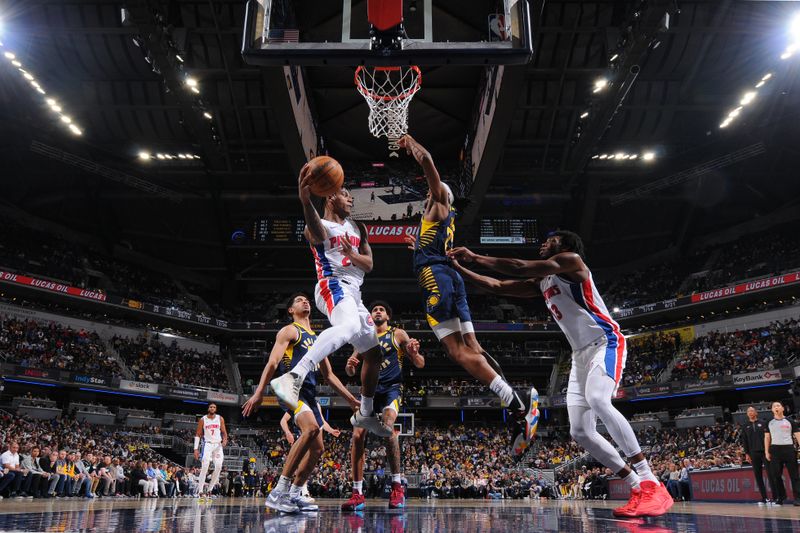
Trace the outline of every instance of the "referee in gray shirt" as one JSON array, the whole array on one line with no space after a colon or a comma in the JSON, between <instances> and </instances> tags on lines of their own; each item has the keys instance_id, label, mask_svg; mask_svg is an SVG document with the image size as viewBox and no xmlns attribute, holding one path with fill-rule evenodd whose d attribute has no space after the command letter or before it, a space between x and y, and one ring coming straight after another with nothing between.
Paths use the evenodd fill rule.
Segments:
<instances>
[{"instance_id":1,"label":"referee in gray shirt","mask_svg":"<svg viewBox=\"0 0 800 533\"><path fill-rule=\"evenodd\" d=\"M768 431L764 435L765 442L766 458L770 463L772 491L774 499L774 505L782 505L787 496L782 478L782 472L785 465L789 474L794 495L794 506L800 506L800 476L798 472L797 456L793 438L800 442L800 430L795 422L784 417L784 408L782 402L776 401L771 404L771 409L774 417L768 424Z\"/></svg>"}]
</instances>

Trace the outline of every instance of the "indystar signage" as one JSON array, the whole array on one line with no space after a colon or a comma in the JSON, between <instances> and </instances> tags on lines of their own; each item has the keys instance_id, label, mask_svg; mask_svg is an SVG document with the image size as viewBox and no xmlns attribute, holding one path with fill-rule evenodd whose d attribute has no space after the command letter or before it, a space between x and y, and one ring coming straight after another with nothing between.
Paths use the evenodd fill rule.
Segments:
<instances>
[{"instance_id":1,"label":"indystar signage","mask_svg":"<svg viewBox=\"0 0 800 533\"><path fill-rule=\"evenodd\" d=\"M754 372L743 374L738 374L733 376L733 385L744 385L765 382L780 380L782 377L780 370L763 370L765 371Z\"/></svg>"}]
</instances>

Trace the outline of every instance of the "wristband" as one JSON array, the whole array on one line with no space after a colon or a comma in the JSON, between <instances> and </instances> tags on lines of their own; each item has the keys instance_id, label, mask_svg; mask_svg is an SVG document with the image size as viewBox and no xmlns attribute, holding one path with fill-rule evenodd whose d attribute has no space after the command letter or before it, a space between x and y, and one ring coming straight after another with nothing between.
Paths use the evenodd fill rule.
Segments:
<instances>
[{"instance_id":1,"label":"wristband","mask_svg":"<svg viewBox=\"0 0 800 533\"><path fill-rule=\"evenodd\" d=\"M199 449L200 439L200 437L195 436L194 439L194 449L195 451Z\"/></svg>"}]
</instances>

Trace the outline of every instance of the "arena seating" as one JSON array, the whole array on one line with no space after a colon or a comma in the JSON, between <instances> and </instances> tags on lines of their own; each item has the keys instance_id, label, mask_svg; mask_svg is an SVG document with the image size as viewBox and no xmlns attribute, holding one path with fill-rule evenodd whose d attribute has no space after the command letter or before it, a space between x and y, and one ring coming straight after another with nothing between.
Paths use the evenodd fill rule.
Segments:
<instances>
[{"instance_id":1,"label":"arena seating","mask_svg":"<svg viewBox=\"0 0 800 533\"><path fill-rule=\"evenodd\" d=\"M670 360L681 346L681 339L678 333L656 333L632 338L628 344L628 353L626 365L623 377L623 384L627 386L647 384L655 382Z\"/></svg>"},{"instance_id":2,"label":"arena seating","mask_svg":"<svg viewBox=\"0 0 800 533\"><path fill-rule=\"evenodd\" d=\"M175 344L166 345L153 339L149 340L143 337L136 339L113 337L112 344L135 375L137 380L178 385L182 384L221 389L228 389L229 385L226 371L220 355L211 353L201 353L195 350L182 349Z\"/></svg>"}]
</instances>

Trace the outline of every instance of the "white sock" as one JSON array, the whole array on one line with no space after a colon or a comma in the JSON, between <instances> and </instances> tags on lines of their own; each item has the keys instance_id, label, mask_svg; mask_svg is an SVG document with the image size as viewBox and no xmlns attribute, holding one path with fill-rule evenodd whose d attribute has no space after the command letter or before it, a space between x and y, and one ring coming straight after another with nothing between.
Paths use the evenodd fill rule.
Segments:
<instances>
[{"instance_id":1,"label":"white sock","mask_svg":"<svg viewBox=\"0 0 800 533\"><path fill-rule=\"evenodd\" d=\"M490 390L499 396L503 403L508 407L512 402L514 393L512 387L498 374L492 381L490 385Z\"/></svg>"},{"instance_id":2,"label":"white sock","mask_svg":"<svg viewBox=\"0 0 800 533\"><path fill-rule=\"evenodd\" d=\"M393 472L392 477L392 483L396 483L400 484L402 480L401 474L394 474Z\"/></svg>"},{"instance_id":3,"label":"white sock","mask_svg":"<svg viewBox=\"0 0 800 533\"><path fill-rule=\"evenodd\" d=\"M641 479L658 483L657 477L653 474L649 465L646 459L643 459L642 461L632 464Z\"/></svg>"},{"instance_id":4,"label":"white sock","mask_svg":"<svg viewBox=\"0 0 800 533\"><path fill-rule=\"evenodd\" d=\"M373 413L373 397L367 397L362 395L360 401L360 414L363 416L371 416Z\"/></svg>"},{"instance_id":5,"label":"white sock","mask_svg":"<svg viewBox=\"0 0 800 533\"><path fill-rule=\"evenodd\" d=\"M277 485L274 489L278 494L286 492L289 488L291 483L291 478L281 475L279 481Z\"/></svg>"},{"instance_id":6,"label":"white sock","mask_svg":"<svg viewBox=\"0 0 800 533\"><path fill-rule=\"evenodd\" d=\"M362 491L363 484L363 480L358 480L360 481L353 481L353 490L354 494L356 492L361 493Z\"/></svg>"},{"instance_id":7,"label":"white sock","mask_svg":"<svg viewBox=\"0 0 800 533\"><path fill-rule=\"evenodd\" d=\"M302 487L292 484L289 493L291 499L300 495L300 491Z\"/></svg>"},{"instance_id":8,"label":"white sock","mask_svg":"<svg viewBox=\"0 0 800 533\"><path fill-rule=\"evenodd\" d=\"M629 484L632 490L640 490L640 486L641 478L636 472L632 470L629 475L624 478Z\"/></svg>"}]
</instances>

